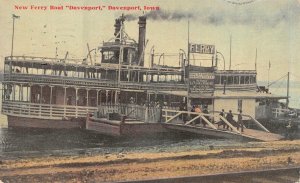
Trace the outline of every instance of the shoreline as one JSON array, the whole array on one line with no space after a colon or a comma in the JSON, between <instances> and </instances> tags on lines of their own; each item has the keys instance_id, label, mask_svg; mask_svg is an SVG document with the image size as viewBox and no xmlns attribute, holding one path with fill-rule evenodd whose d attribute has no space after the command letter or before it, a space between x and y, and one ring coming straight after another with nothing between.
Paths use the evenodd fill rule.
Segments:
<instances>
[{"instance_id":1,"label":"shoreline","mask_svg":"<svg viewBox=\"0 0 300 183\"><path fill-rule=\"evenodd\" d=\"M30 157L11 160L2 160L0 166L0 179L4 181L15 182L62 182L101 182L124 181L145 180L161 178L167 178L183 176L194 176L236 172L241 171L264 170L300 166L300 140L292 141L256 142L247 143L242 147L219 147L218 149L169 152L125 152L110 154L76 155L68 156L54 156L31 158Z\"/></svg>"}]
</instances>

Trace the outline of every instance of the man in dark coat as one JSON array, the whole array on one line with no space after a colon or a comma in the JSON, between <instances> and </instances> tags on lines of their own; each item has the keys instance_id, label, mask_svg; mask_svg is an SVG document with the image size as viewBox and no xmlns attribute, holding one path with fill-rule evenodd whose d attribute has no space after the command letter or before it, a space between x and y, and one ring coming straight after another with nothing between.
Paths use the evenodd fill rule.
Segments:
<instances>
[{"instance_id":1,"label":"man in dark coat","mask_svg":"<svg viewBox=\"0 0 300 183\"><path fill-rule=\"evenodd\" d=\"M244 128L244 126L242 118L242 110L240 110L240 113L238 115L238 120L237 129L238 131L240 126L241 128L241 132L245 131L243 130Z\"/></svg>"},{"instance_id":2,"label":"man in dark coat","mask_svg":"<svg viewBox=\"0 0 300 183\"><path fill-rule=\"evenodd\" d=\"M229 123L233 125L233 115L231 110L230 109L228 114L227 112L226 119ZM227 129L229 129L229 127L227 124ZM232 129L231 128L231 130L232 130Z\"/></svg>"}]
</instances>

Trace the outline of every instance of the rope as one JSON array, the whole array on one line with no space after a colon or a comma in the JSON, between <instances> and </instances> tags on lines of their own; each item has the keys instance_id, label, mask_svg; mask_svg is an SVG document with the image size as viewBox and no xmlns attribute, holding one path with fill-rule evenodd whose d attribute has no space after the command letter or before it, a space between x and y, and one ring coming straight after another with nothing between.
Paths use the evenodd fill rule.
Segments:
<instances>
[{"instance_id":1,"label":"rope","mask_svg":"<svg viewBox=\"0 0 300 183\"><path fill-rule=\"evenodd\" d=\"M288 74L285 75L278 79L268 85L268 87L272 85L282 79L288 76L286 75Z\"/></svg>"}]
</instances>

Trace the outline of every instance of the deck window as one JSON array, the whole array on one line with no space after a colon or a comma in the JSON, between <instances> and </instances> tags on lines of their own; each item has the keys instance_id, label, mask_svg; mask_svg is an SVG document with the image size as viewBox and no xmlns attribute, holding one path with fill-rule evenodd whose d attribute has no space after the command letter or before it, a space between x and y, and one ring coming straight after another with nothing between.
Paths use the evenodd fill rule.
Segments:
<instances>
[{"instance_id":1,"label":"deck window","mask_svg":"<svg viewBox=\"0 0 300 183\"><path fill-rule=\"evenodd\" d=\"M249 84L250 78L250 76L245 76L245 84Z\"/></svg>"},{"instance_id":2,"label":"deck window","mask_svg":"<svg viewBox=\"0 0 300 183\"><path fill-rule=\"evenodd\" d=\"M234 76L234 84L239 84L239 76Z\"/></svg>"},{"instance_id":3,"label":"deck window","mask_svg":"<svg viewBox=\"0 0 300 183\"><path fill-rule=\"evenodd\" d=\"M245 84L245 76L241 76L240 79L240 84Z\"/></svg>"},{"instance_id":4,"label":"deck window","mask_svg":"<svg viewBox=\"0 0 300 183\"><path fill-rule=\"evenodd\" d=\"M250 83L256 83L256 77L254 76L250 76Z\"/></svg>"},{"instance_id":5,"label":"deck window","mask_svg":"<svg viewBox=\"0 0 300 183\"><path fill-rule=\"evenodd\" d=\"M215 84L220 84L220 76L216 76L215 79Z\"/></svg>"},{"instance_id":6,"label":"deck window","mask_svg":"<svg viewBox=\"0 0 300 183\"><path fill-rule=\"evenodd\" d=\"M221 84L224 84L224 81L228 78L225 76L221 76Z\"/></svg>"},{"instance_id":7,"label":"deck window","mask_svg":"<svg viewBox=\"0 0 300 183\"><path fill-rule=\"evenodd\" d=\"M227 84L231 85L232 83L233 85L233 76L228 76L227 79Z\"/></svg>"}]
</instances>

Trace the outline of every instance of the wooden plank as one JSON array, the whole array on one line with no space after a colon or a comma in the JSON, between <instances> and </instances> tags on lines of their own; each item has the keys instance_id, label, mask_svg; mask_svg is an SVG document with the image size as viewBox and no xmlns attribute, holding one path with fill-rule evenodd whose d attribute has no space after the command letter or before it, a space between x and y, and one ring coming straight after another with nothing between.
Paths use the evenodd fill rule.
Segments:
<instances>
[{"instance_id":1,"label":"wooden plank","mask_svg":"<svg viewBox=\"0 0 300 183\"><path fill-rule=\"evenodd\" d=\"M266 132L258 130L248 129L244 129L244 132L241 134L246 137L248 137L246 136L252 137L258 140L265 141L275 141L283 139L284 137L281 135L268 132Z\"/></svg>"},{"instance_id":2,"label":"wooden plank","mask_svg":"<svg viewBox=\"0 0 300 183\"><path fill-rule=\"evenodd\" d=\"M193 126L181 124L177 124L165 123L165 127L169 129L179 130L184 132L197 134L215 136L215 137L232 138L239 138L237 137L245 138L253 140L266 141L276 141L284 138L284 137L278 134L271 133L258 130L248 129L244 129L244 133L237 133L232 131L226 130L227 131L216 129L206 128L199 126Z\"/></svg>"}]
</instances>

